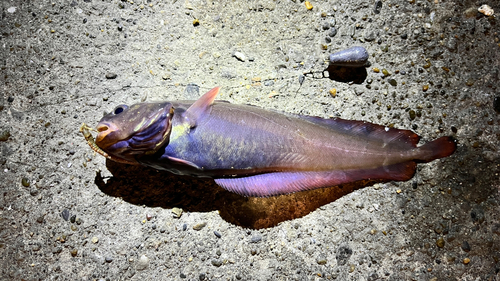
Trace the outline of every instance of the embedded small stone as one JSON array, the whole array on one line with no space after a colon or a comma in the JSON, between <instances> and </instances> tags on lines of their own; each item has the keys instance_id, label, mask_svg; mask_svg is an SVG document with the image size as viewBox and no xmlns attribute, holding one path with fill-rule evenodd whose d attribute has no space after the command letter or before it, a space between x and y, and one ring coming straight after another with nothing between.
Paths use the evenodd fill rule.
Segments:
<instances>
[{"instance_id":1,"label":"embedded small stone","mask_svg":"<svg viewBox=\"0 0 500 281\"><path fill-rule=\"evenodd\" d=\"M202 222L204 223L195 224L197 225L193 226L193 229L198 231L202 229L206 226L206 222Z\"/></svg>"},{"instance_id":2,"label":"embedded small stone","mask_svg":"<svg viewBox=\"0 0 500 281\"><path fill-rule=\"evenodd\" d=\"M147 267L148 269L149 262L149 258L144 255L142 255L139 259L137 265L136 264L136 269L140 271L145 270Z\"/></svg>"},{"instance_id":3,"label":"embedded small stone","mask_svg":"<svg viewBox=\"0 0 500 281\"><path fill-rule=\"evenodd\" d=\"M478 8L478 12L479 12L487 16L492 16L494 13L494 11L489 5L485 4L483 5Z\"/></svg>"},{"instance_id":4,"label":"embedded small stone","mask_svg":"<svg viewBox=\"0 0 500 281\"><path fill-rule=\"evenodd\" d=\"M221 260L217 259L214 259L211 261L212 265L213 265L217 267L220 267L221 266L223 262Z\"/></svg>"},{"instance_id":5,"label":"embedded small stone","mask_svg":"<svg viewBox=\"0 0 500 281\"><path fill-rule=\"evenodd\" d=\"M174 218L180 218L183 212L184 211L180 208L174 207L172 210L172 211Z\"/></svg>"},{"instance_id":6,"label":"embedded small stone","mask_svg":"<svg viewBox=\"0 0 500 281\"><path fill-rule=\"evenodd\" d=\"M7 130L3 130L5 131L1 131L0 134L0 141L7 141L10 136L10 132Z\"/></svg>"},{"instance_id":7,"label":"embedded small stone","mask_svg":"<svg viewBox=\"0 0 500 281\"><path fill-rule=\"evenodd\" d=\"M443 238L441 237L436 241L436 245L440 248L443 248L445 246L445 242Z\"/></svg>"},{"instance_id":8,"label":"embedded small stone","mask_svg":"<svg viewBox=\"0 0 500 281\"><path fill-rule=\"evenodd\" d=\"M70 253L72 257L73 257L77 256L78 252L79 251L75 248L71 250Z\"/></svg>"},{"instance_id":9,"label":"embedded small stone","mask_svg":"<svg viewBox=\"0 0 500 281\"><path fill-rule=\"evenodd\" d=\"M118 76L116 75L118 74L109 72L108 73L107 72L105 76L106 78L107 79L114 79Z\"/></svg>"},{"instance_id":10,"label":"embedded small stone","mask_svg":"<svg viewBox=\"0 0 500 281\"><path fill-rule=\"evenodd\" d=\"M336 88L333 88L329 90L330 95L333 97L335 97L337 92Z\"/></svg>"},{"instance_id":11,"label":"embedded small stone","mask_svg":"<svg viewBox=\"0 0 500 281\"><path fill-rule=\"evenodd\" d=\"M379 14L381 10L382 6L382 2L381 0L377 0L375 3L374 8L374 12L375 14Z\"/></svg>"},{"instance_id":12,"label":"embedded small stone","mask_svg":"<svg viewBox=\"0 0 500 281\"><path fill-rule=\"evenodd\" d=\"M316 261L319 265L325 265L327 262L326 258L321 256L322 257L318 257Z\"/></svg>"},{"instance_id":13,"label":"embedded small stone","mask_svg":"<svg viewBox=\"0 0 500 281\"><path fill-rule=\"evenodd\" d=\"M305 1L305 6L307 9L308 10L312 10L313 9L313 5L308 1Z\"/></svg>"},{"instance_id":14,"label":"embedded small stone","mask_svg":"<svg viewBox=\"0 0 500 281\"><path fill-rule=\"evenodd\" d=\"M262 236L258 234L256 235L254 235L251 239L251 243L257 243L261 241L262 240Z\"/></svg>"},{"instance_id":15,"label":"embedded small stone","mask_svg":"<svg viewBox=\"0 0 500 281\"><path fill-rule=\"evenodd\" d=\"M24 187L28 187L30 186L30 182L28 178L24 177L23 177L21 182Z\"/></svg>"},{"instance_id":16,"label":"embedded small stone","mask_svg":"<svg viewBox=\"0 0 500 281\"><path fill-rule=\"evenodd\" d=\"M242 53L237 51L238 52L234 52L233 56L237 58L239 60L243 62L245 62L247 60L246 55Z\"/></svg>"},{"instance_id":17,"label":"embedded small stone","mask_svg":"<svg viewBox=\"0 0 500 281\"><path fill-rule=\"evenodd\" d=\"M70 214L68 209L64 209L61 214L63 219L66 221L68 221L69 217Z\"/></svg>"},{"instance_id":18,"label":"embedded small stone","mask_svg":"<svg viewBox=\"0 0 500 281\"><path fill-rule=\"evenodd\" d=\"M91 242L95 244L98 243L99 239L96 237L92 237Z\"/></svg>"},{"instance_id":19,"label":"embedded small stone","mask_svg":"<svg viewBox=\"0 0 500 281\"><path fill-rule=\"evenodd\" d=\"M463 261L464 264L466 264L470 263L470 259L468 258L464 258Z\"/></svg>"}]
</instances>

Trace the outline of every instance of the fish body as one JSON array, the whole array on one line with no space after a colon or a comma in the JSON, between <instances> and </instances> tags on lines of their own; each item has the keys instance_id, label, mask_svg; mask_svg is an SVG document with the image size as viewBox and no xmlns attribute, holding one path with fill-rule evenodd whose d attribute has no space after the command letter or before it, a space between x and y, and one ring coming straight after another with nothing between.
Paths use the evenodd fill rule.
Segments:
<instances>
[{"instance_id":1,"label":"fish body","mask_svg":"<svg viewBox=\"0 0 500 281\"><path fill-rule=\"evenodd\" d=\"M394 129L366 122L295 115L266 110L253 106L232 104L214 100L220 88L214 88L196 101L188 101L141 104L125 108L118 107L114 112L102 119L98 126L97 145L109 154L127 161L183 175L214 178L216 183L229 190L247 196L270 196L329 186L366 179L395 180L407 180L413 176L417 162L427 162L452 154L457 146L450 137L443 137L417 148L419 137L411 131Z\"/></svg>"}]
</instances>

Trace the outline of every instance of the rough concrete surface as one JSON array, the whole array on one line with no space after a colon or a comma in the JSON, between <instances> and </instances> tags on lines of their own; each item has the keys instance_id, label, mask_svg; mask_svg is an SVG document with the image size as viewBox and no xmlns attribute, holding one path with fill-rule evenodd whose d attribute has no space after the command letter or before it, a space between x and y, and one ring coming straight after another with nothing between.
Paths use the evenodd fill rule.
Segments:
<instances>
[{"instance_id":1,"label":"rough concrete surface","mask_svg":"<svg viewBox=\"0 0 500 281\"><path fill-rule=\"evenodd\" d=\"M17 1L1 0L0 185L0 280L483 280L500 280L500 197L499 190L500 90L499 2L462 0L311 1L312 9L308 10L304 1L127 1L109 0ZM447 134L459 140L455 155L426 164L419 164L416 176L408 182L363 183L269 198L244 198L221 189L212 181L175 176L145 168L107 162L93 152L77 129L84 122L94 127L102 116L117 105L160 100L195 99L214 86L222 86L220 99L293 113L327 117L335 116L414 130L425 142ZM327 66L328 54L354 46L363 46L370 52L370 65L360 70ZM488 17L476 10L483 4L489 4L497 14Z\"/></svg>"}]
</instances>

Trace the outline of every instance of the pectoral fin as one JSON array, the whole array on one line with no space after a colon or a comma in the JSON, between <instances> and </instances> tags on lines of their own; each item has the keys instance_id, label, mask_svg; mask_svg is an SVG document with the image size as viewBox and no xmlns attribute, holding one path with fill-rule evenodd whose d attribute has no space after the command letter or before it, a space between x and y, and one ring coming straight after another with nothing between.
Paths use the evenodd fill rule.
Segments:
<instances>
[{"instance_id":1,"label":"pectoral fin","mask_svg":"<svg viewBox=\"0 0 500 281\"><path fill-rule=\"evenodd\" d=\"M189 161L173 157L169 156L167 156L168 159L173 162L179 164L194 167L192 168L200 169L200 167L193 163Z\"/></svg>"},{"instance_id":2,"label":"pectoral fin","mask_svg":"<svg viewBox=\"0 0 500 281\"><path fill-rule=\"evenodd\" d=\"M183 115L184 119L191 128L196 126L198 120L202 119L210 114L211 107L220 90L220 87L215 87L206 93L202 96L185 111Z\"/></svg>"},{"instance_id":3,"label":"pectoral fin","mask_svg":"<svg viewBox=\"0 0 500 281\"><path fill-rule=\"evenodd\" d=\"M236 178L219 178L214 180L217 184L228 190L244 196L261 197L265 197L291 193L325 187L329 187L351 182L368 179L377 180L394 180L401 181L410 179L414 174L416 166L416 162L411 161L388 166L384 166L373 169L359 170L345 170L312 172L314 171L284 172L266 173L253 176Z\"/></svg>"}]
</instances>

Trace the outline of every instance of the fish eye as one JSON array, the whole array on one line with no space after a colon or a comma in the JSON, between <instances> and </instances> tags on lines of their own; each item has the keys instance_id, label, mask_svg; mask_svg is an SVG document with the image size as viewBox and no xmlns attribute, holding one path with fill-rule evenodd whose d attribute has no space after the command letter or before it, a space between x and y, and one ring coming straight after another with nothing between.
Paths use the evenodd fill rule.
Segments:
<instances>
[{"instance_id":1,"label":"fish eye","mask_svg":"<svg viewBox=\"0 0 500 281\"><path fill-rule=\"evenodd\" d=\"M121 113L125 110L129 108L128 107L127 105L121 105L117 106L114 110L114 114L117 115Z\"/></svg>"}]
</instances>

